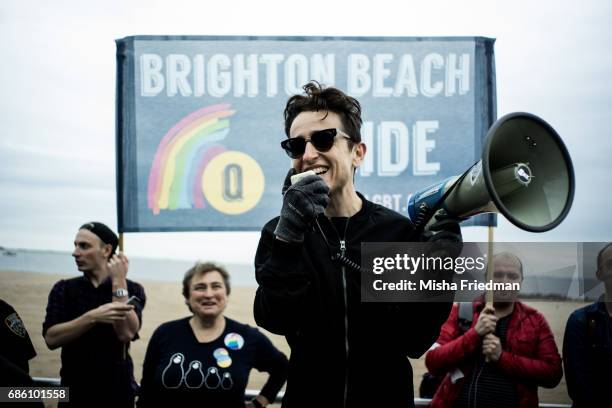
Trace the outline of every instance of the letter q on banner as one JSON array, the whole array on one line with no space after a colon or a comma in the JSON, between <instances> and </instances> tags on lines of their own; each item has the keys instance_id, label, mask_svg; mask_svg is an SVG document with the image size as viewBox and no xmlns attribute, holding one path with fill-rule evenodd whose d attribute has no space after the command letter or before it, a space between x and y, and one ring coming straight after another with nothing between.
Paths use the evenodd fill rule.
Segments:
<instances>
[{"instance_id":1,"label":"letter q on banner","mask_svg":"<svg viewBox=\"0 0 612 408\"><path fill-rule=\"evenodd\" d=\"M260 200L264 190L265 182L263 173L258 163L250 156L244 153L235 151L227 151L215 157L207 166L202 176L202 189L208 201L215 209L226 214L241 214L253 208ZM248 183L246 180L248 174Z\"/></svg>"}]
</instances>

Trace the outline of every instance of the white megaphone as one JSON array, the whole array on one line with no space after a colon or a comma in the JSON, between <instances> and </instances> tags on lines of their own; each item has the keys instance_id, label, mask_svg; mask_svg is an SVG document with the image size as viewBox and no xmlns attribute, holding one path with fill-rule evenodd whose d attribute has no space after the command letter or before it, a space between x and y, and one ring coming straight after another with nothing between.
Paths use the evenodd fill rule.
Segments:
<instances>
[{"instance_id":1,"label":"white megaphone","mask_svg":"<svg viewBox=\"0 0 612 408\"><path fill-rule=\"evenodd\" d=\"M569 154L559 135L549 124L535 115L520 112L509 114L497 120L489 130L481 160L460 176L454 176L414 193L409 199L408 215L421 229L435 221L434 215L450 216L456 218L466 218L480 213L491 212L501 213L518 228L533 232L543 232L554 228L567 216L573 201L575 182L573 168Z\"/></svg>"}]
</instances>

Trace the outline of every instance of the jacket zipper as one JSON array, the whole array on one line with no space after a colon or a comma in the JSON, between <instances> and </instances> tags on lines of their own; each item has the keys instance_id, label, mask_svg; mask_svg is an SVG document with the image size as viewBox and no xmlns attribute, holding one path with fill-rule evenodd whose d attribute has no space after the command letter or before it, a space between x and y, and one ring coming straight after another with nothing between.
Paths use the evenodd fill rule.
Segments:
<instances>
[{"instance_id":1,"label":"jacket zipper","mask_svg":"<svg viewBox=\"0 0 612 408\"><path fill-rule=\"evenodd\" d=\"M345 339L345 354L346 360L345 369L344 390L343 403L343 407L346 407L347 402L348 386L349 345L348 336L348 307L347 292L346 273L346 269L343 264L341 268L343 289L344 305L344 317ZM340 240L340 253L343 258L345 256L346 248L346 230L344 238ZM347 227L348 225L348 219L347 221Z\"/></svg>"},{"instance_id":2,"label":"jacket zipper","mask_svg":"<svg viewBox=\"0 0 612 408\"><path fill-rule=\"evenodd\" d=\"M344 308L344 322L345 352L345 359L346 363L345 366L344 385L343 402L342 407L346 408L348 393L348 368L349 358L348 321L348 299L347 290L346 269L344 264L342 264L341 268L343 292ZM339 240L340 246L340 257L344 257L346 252L346 237L350 218L348 218L346 222L343 237L341 237L331 220L328 221L332 229L336 234ZM331 248L320 225L319 225L317 221L317 225L328 248L331 253ZM334 259L333 255L331 259Z\"/></svg>"}]
</instances>

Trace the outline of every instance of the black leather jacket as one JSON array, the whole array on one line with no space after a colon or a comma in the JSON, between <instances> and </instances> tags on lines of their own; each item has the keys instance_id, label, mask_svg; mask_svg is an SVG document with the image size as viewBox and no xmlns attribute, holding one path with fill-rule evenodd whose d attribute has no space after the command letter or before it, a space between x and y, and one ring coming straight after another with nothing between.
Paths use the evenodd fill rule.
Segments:
<instances>
[{"instance_id":1,"label":"black leather jacket","mask_svg":"<svg viewBox=\"0 0 612 408\"><path fill-rule=\"evenodd\" d=\"M285 336L291 349L289 376L283 407L355 407L360 406L413 407L412 369L407 358L419 358L436 340L441 326L448 316L452 303L362 303L360 296L360 273L330 259L333 253L342 252L341 241L345 241L345 256L360 264L362 242L393 242L420 241L412 224L406 217L384 207L368 201L360 195L363 202L362 210L350 218L327 218L322 215L317 219L323 234L317 229L306 233L303 244L297 245L275 240L274 233L278 218L269 221L263 229L255 259L256 277L259 285L255 300L254 311L257 324L270 331Z\"/></svg>"}]
</instances>

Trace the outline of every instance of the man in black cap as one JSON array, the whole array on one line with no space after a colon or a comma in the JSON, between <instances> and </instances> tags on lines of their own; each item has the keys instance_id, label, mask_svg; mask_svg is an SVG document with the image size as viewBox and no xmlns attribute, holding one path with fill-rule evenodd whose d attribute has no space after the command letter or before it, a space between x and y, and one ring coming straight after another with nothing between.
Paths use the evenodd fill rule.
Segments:
<instances>
[{"instance_id":1,"label":"man in black cap","mask_svg":"<svg viewBox=\"0 0 612 408\"><path fill-rule=\"evenodd\" d=\"M144 289L141 285L127 279L128 260L123 253L115 254L118 243L116 234L101 222L90 222L81 226L75 237L73 256L79 270L84 276L58 281L50 292L43 329L43 336L50 349L62 348L61 358L62 366L60 373L62 386L69 386L70 406L133 406L136 389L131 358L127 352L130 341L137 339L141 323L142 309L145 303ZM136 296L140 300L133 305L126 303L129 296Z\"/></svg>"}]
</instances>

